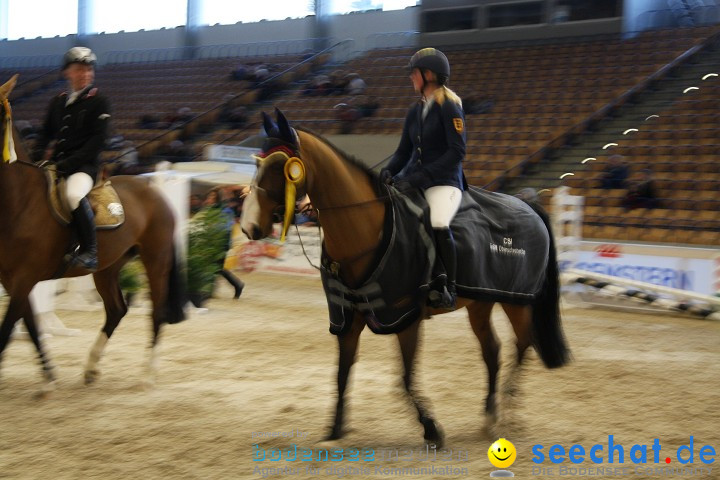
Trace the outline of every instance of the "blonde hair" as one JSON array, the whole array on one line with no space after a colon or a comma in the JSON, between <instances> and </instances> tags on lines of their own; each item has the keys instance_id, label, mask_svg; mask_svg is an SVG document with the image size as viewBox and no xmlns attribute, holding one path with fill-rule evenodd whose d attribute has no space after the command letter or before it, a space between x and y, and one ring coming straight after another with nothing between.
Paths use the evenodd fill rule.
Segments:
<instances>
[{"instance_id":1,"label":"blonde hair","mask_svg":"<svg viewBox=\"0 0 720 480\"><path fill-rule=\"evenodd\" d=\"M446 86L442 85L433 92L434 97L436 102L441 106L445 100L445 99L449 99L461 107L462 107L462 101L460 97L452 90Z\"/></svg>"}]
</instances>

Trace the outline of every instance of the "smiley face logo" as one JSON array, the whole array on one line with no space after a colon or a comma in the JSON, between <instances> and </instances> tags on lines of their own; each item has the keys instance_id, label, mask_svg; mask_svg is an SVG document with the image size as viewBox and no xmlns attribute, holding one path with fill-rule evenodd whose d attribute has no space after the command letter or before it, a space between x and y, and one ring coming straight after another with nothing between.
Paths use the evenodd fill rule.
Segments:
<instances>
[{"instance_id":1,"label":"smiley face logo","mask_svg":"<svg viewBox=\"0 0 720 480\"><path fill-rule=\"evenodd\" d=\"M514 462L516 458L516 450L513 444L504 438L500 438L491 445L488 451L488 458L492 465L498 468L506 468L511 466Z\"/></svg>"}]
</instances>

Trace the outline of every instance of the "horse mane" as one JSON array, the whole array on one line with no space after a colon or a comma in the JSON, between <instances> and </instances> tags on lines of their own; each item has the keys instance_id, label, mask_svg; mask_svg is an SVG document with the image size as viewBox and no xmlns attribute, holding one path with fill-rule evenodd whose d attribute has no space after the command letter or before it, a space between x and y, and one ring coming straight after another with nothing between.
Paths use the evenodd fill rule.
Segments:
<instances>
[{"instance_id":1,"label":"horse mane","mask_svg":"<svg viewBox=\"0 0 720 480\"><path fill-rule=\"evenodd\" d=\"M297 130L309 134L332 149L337 154L343 158L351 164L367 174L370 178L371 181L379 179L379 175L355 156L349 154L338 147L324 137L310 129L305 127L292 127Z\"/></svg>"}]
</instances>

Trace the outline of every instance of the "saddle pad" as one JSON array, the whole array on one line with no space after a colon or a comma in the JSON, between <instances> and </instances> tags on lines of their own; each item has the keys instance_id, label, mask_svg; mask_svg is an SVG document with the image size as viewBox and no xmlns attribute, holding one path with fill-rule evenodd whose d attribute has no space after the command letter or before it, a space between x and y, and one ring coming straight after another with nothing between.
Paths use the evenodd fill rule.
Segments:
<instances>
[{"instance_id":1,"label":"saddle pad","mask_svg":"<svg viewBox=\"0 0 720 480\"><path fill-rule=\"evenodd\" d=\"M109 180L94 187L87 196L95 214L95 222L97 230L117 228L124 223L124 210L119 197ZM45 172L48 183L48 195L51 213L62 225L69 225L72 220L70 209L65 198L61 193L65 190L57 186L64 183L64 179L57 179L55 170L47 168Z\"/></svg>"},{"instance_id":2,"label":"saddle pad","mask_svg":"<svg viewBox=\"0 0 720 480\"><path fill-rule=\"evenodd\" d=\"M544 280L550 245L548 231L539 215L526 203L514 197L470 187L463 195L461 205L451 225L457 248L457 289L460 297L478 300L499 301L516 304L529 304L541 287ZM327 256L324 251L321 277L329 308L331 333L341 335L349 330L355 312L360 312L371 330L380 334L397 333L420 318L426 299L431 270L436 254L433 243L427 203L419 190L405 194L395 191L388 204L383 240L379 247L380 255L375 267L360 287L350 288L343 284L338 275L333 273Z\"/></svg>"},{"instance_id":3,"label":"saddle pad","mask_svg":"<svg viewBox=\"0 0 720 480\"><path fill-rule=\"evenodd\" d=\"M550 245L549 233L539 215L525 202L515 197L471 187L463 195L461 205L451 225L457 248L457 289L460 297L482 300L503 301L519 304L529 303L540 289L544 280Z\"/></svg>"},{"instance_id":4,"label":"saddle pad","mask_svg":"<svg viewBox=\"0 0 720 480\"><path fill-rule=\"evenodd\" d=\"M329 308L331 333L341 335L350 328L355 311L362 312L368 326L374 333L386 334L399 332L421 317L426 297L426 289L422 288L429 280L435 253L427 225L428 217L427 208L417 206L421 196L418 192L413 198L403 195L392 195L386 205L385 227L375 267L360 287L352 289L343 284L338 275L332 272L327 254L323 251L323 265L321 277Z\"/></svg>"}]
</instances>

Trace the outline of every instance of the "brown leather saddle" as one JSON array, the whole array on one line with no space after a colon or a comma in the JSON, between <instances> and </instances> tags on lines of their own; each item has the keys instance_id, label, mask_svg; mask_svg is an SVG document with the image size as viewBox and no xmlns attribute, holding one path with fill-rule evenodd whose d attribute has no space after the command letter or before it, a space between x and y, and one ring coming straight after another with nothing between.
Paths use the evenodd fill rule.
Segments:
<instances>
[{"instance_id":1,"label":"brown leather saddle","mask_svg":"<svg viewBox=\"0 0 720 480\"><path fill-rule=\"evenodd\" d=\"M116 228L123 224L125 219L124 209L116 191L109 180L96 185L87 196L95 214L96 230L107 230ZM58 178L54 169L44 169L48 183L48 195L51 213L62 225L69 225L72 219L70 207L68 205L63 186L65 182L65 178Z\"/></svg>"}]
</instances>

